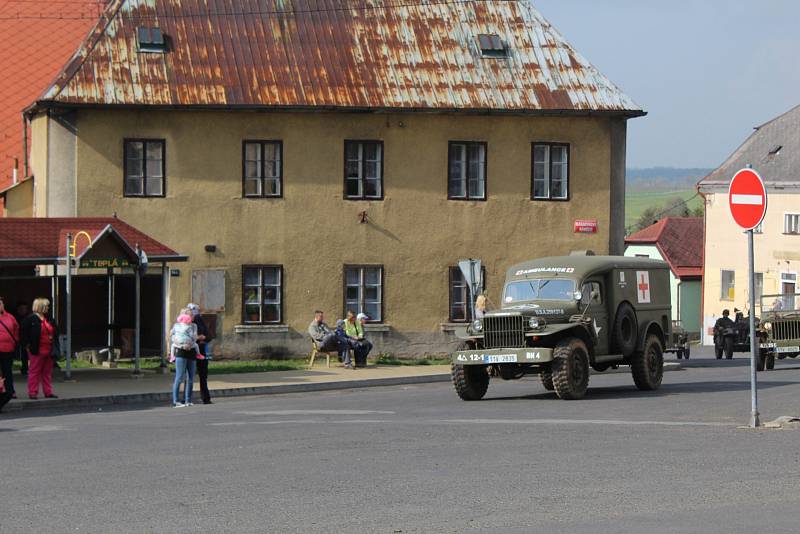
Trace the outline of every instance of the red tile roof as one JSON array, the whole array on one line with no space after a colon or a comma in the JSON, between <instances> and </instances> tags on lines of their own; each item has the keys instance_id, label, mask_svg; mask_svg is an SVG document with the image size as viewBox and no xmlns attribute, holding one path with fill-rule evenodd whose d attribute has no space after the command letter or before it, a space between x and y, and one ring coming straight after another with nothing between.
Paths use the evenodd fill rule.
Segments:
<instances>
[{"instance_id":1,"label":"red tile roof","mask_svg":"<svg viewBox=\"0 0 800 534\"><path fill-rule=\"evenodd\" d=\"M87 233L92 241L110 225L132 248L139 244L150 260L157 261L165 260L180 261L186 259L170 248L117 218L109 217L76 217L74 218L0 218L0 263L21 263L36 260L49 263L65 255L66 234L70 232L75 236L82 231ZM78 247L76 251L79 256L87 247L88 240L76 240Z\"/></svg>"},{"instance_id":2,"label":"red tile roof","mask_svg":"<svg viewBox=\"0 0 800 534\"><path fill-rule=\"evenodd\" d=\"M667 217L629 236L625 240L626 244L654 244L667 262L675 275L680 278L693 277L701 277L703 273L703 242L704 226L702 217Z\"/></svg>"},{"instance_id":3,"label":"red tile roof","mask_svg":"<svg viewBox=\"0 0 800 534\"><path fill-rule=\"evenodd\" d=\"M0 5L0 74L2 78L0 85L0 183L0 189L7 187L11 182L14 158L18 158L18 176L21 180L24 174L22 111L44 92L76 50L92 28L104 7L105 0L54 0L50 1L12 0L1 0Z\"/></svg>"}]
</instances>

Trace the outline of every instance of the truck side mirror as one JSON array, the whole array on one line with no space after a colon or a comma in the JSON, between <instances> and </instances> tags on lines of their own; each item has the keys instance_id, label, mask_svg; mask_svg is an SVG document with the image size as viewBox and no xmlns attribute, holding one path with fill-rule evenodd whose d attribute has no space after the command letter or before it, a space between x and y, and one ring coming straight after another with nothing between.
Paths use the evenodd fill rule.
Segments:
<instances>
[{"instance_id":1,"label":"truck side mirror","mask_svg":"<svg viewBox=\"0 0 800 534\"><path fill-rule=\"evenodd\" d=\"M594 301L599 300L600 295L598 290L597 289L593 289L591 292L590 298L590 302Z\"/></svg>"}]
</instances>

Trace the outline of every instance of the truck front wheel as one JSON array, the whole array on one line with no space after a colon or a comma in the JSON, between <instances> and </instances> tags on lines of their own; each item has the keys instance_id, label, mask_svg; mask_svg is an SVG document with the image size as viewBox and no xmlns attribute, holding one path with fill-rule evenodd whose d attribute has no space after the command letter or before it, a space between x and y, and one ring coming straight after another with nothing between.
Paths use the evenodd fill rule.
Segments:
<instances>
[{"instance_id":1,"label":"truck front wheel","mask_svg":"<svg viewBox=\"0 0 800 534\"><path fill-rule=\"evenodd\" d=\"M471 365L467 366L452 364L451 369L451 378L455 389L458 395L462 400L469 401L473 401L482 399L487 391L489 383L489 375L485 366L479 365Z\"/></svg>"},{"instance_id":2,"label":"truck front wheel","mask_svg":"<svg viewBox=\"0 0 800 534\"><path fill-rule=\"evenodd\" d=\"M631 361L631 368L632 374L635 384L639 390L654 390L659 388L661 384L663 376L663 347L659 338L655 335L649 335L646 340L642 351L635 354Z\"/></svg>"},{"instance_id":3,"label":"truck front wheel","mask_svg":"<svg viewBox=\"0 0 800 534\"><path fill-rule=\"evenodd\" d=\"M547 391L554 391L554 385L552 372L548 369L549 370L544 370L540 372L540 379L543 386Z\"/></svg>"},{"instance_id":4,"label":"truck front wheel","mask_svg":"<svg viewBox=\"0 0 800 534\"><path fill-rule=\"evenodd\" d=\"M552 379L554 388L558 397L565 400L577 400L584 396L588 387L589 379L589 357L587 348L583 341L578 338L566 338L558 343L554 351L551 366Z\"/></svg>"}]
</instances>

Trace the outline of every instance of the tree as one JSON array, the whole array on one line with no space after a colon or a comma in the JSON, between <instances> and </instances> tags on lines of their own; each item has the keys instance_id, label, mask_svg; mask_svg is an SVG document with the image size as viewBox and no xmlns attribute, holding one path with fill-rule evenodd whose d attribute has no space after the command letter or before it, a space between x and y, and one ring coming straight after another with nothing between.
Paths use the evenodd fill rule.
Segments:
<instances>
[{"instance_id":1,"label":"tree","mask_svg":"<svg viewBox=\"0 0 800 534\"><path fill-rule=\"evenodd\" d=\"M653 224L659 220L660 213L664 209L657 207L651 206L642 211L636 222L634 226L633 231L634 232L641 230Z\"/></svg>"},{"instance_id":2,"label":"tree","mask_svg":"<svg viewBox=\"0 0 800 534\"><path fill-rule=\"evenodd\" d=\"M704 217L705 213L704 212L704 207L702 206L698 206L692 210L691 216L696 217Z\"/></svg>"},{"instance_id":3,"label":"tree","mask_svg":"<svg viewBox=\"0 0 800 534\"><path fill-rule=\"evenodd\" d=\"M675 198L668 200L665 205L663 216L680 217L688 217L690 213L689 207L684 199L680 197L675 197Z\"/></svg>"}]
</instances>

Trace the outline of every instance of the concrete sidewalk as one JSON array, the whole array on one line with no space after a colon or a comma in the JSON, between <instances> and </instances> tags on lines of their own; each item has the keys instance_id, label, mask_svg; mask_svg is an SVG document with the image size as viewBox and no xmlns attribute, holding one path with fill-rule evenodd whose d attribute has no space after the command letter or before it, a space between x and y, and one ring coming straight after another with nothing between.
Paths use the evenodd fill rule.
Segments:
<instances>
[{"instance_id":1,"label":"concrete sidewalk","mask_svg":"<svg viewBox=\"0 0 800 534\"><path fill-rule=\"evenodd\" d=\"M373 365L357 370L349 370L337 365L330 368L322 366L309 370L280 371L255 373L213 374L209 376L209 388L213 397L223 397L301 392L449 381L450 366L381 366ZM11 401L3 410L8 411L49 408L49 409L142 403L171 402L171 393L174 373L159 374L153 371L143 371L139 378L134 378L130 369L81 369L72 371L73 381L64 382L62 371L55 371L53 379L53 389L59 399L44 399L41 393L38 400L28 400L26 378L15 373L14 380L18 398ZM198 378L194 377L194 401L200 403Z\"/></svg>"},{"instance_id":2,"label":"concrete sidewalk","mask_svg":"<svg viewBox=\"0 0 800 534\"><path fill-rule=\"evenodd\" d=\"M373 365L357 370L348 370L339 365L329 368L320 366L310 370L279 371L254 373L216 374L209 375L209 388L213 397L225 397L305 392L450 381L450 367L446 365L392 366ZM72 371L73 381L64 382L62 370L54 373L53 388L59 399L45 399L40 395L39 400L28 400L25 376L14 375L18 399L12 400L3 410L9 412L33 409L56 409L82 407L98 407L121 404L171 403L171 391L174 373L159 374L153 371L143 371L140 377L134 378L130 369L81 369ZM665 362L664 371L681 370L681 364L674 362ZM200 403L199 382L195 376L194 387L194 401ZM609 370L600 374L629 373L629 368L624 366L614 370Z\"/></svg>"}]
</instances>

